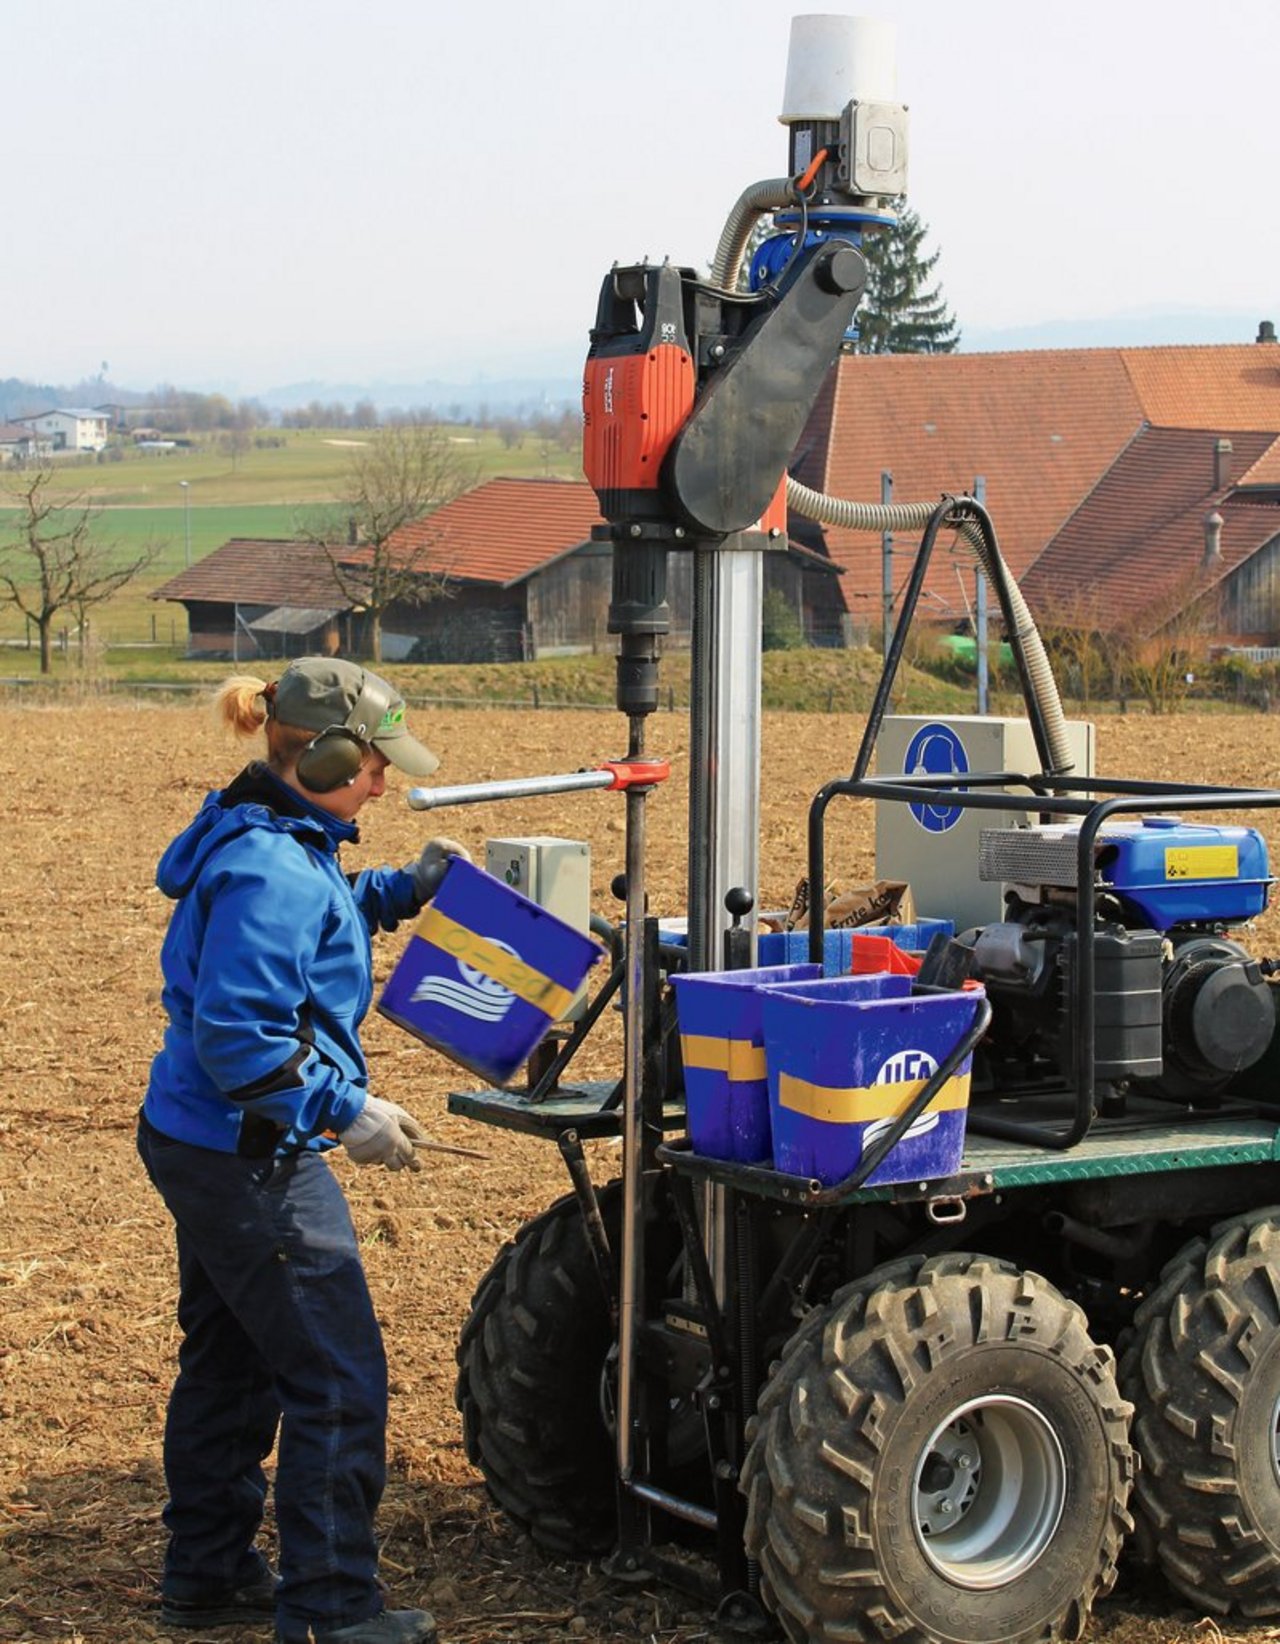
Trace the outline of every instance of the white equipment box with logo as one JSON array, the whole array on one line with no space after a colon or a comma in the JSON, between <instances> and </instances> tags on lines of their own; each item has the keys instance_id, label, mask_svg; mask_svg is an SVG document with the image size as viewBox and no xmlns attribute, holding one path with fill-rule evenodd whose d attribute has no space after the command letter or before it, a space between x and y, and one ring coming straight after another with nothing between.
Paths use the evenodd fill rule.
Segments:
<instances>
[{"instance_id":1,"label":"white equipment box with logo","mask_svg":"<svg viewBox=\"0 0 1280 1644\"><path fill-rule=\"evenodd\" d=\"M589 934L590 912L590 848L588 843L544 836L490 839L486 844L486 871L584 934ZM563 1019L572 1020L582 1015L586 1004L585 984Z\"/></svg>"},{"instance_id":2,"label":"white equipment box with logo","mask_svg":"<svg viewBox=\"0 0 1280 1644\"><path fill-rule=\"evenodd\" d=\"M1025 826L1038 814L1015 810L965 809L940 801L936 804L878 804L876 824L876 878L904 880L911 885L917 916L954 919L957 931L1003 919L1005 885L979 880L979 834L982 829ZM1026 719L979 716L904 716L885 717L877 744L877 775L963 773L1036 773L1041 763ZM1092 723L1077 721L1065 725L1077 775L1094 775L1095 737Z\"/></svg>"}]
</instances>

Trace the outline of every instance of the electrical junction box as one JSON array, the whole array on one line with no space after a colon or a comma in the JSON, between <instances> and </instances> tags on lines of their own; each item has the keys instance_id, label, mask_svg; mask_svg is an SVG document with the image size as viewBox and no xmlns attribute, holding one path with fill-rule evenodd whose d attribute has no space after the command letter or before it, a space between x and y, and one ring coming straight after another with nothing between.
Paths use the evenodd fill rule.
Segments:
<instances>
[{"instance_id":1,"label":"electrical junction box","mask_svg":"<svg viewBox=\"0 0 1280 1644\"><path fill-rule=\"evenodd\" d=\"M958 931L1004 919L1004 884L980 879L980 834L987 829L1031 826L1039 820L1039 812L969 808L924 801L908 805L888 802L876 804L876 877L910 883L917 916L952 919ZM877 775L970 773L1038 773L1041 764L1027 720L984 716L904 716L885 717L877 745ZM1067 722L1066 731L1076 774L1092 777L1095 767L1095 735L1091 722Z\"/></svg>"},{"instance_id":2,"label":"electrical junction box","mask_svg":"<svg viewBox=\"0 0 1280 1644\"><path fill-rule=\"evenodd\" d=\"M534 837L490 839L486 844L486 871L582 933L589 934L590 910L590 849L588 843L538 835ZM576 1020L586 1009L586 993L584 985L562 1020Z\"/></svg>"}]
</instances>

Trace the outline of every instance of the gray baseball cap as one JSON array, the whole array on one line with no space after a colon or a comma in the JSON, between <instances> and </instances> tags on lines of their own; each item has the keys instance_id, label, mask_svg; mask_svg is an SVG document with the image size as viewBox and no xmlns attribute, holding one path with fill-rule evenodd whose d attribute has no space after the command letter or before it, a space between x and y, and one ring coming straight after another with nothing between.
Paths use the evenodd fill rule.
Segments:
<instances>
[{"instance_id":1,"label":"gray baseball cap","mask_svg":"<svg viewBox=\"0 0 1280 1644\"><path fill-rule=\"evenodd\" d=\"M405 701L386 680L355 663L340 658L306 657L293 660L277 682L271 711L281 723L320 733L341 727L378 749L393 765L410 776L421 778L432 775L440 764L437 756L408 732L405 723Z\"/></svg>"}]
</instances>

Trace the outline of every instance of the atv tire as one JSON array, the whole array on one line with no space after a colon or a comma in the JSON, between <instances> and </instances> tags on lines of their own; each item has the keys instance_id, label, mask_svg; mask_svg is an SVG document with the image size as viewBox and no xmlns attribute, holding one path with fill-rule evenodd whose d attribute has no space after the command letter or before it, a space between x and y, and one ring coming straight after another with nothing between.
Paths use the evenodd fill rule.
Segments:
<instances>
[{"instance_id":1,"label":"atv tire","mask_svg":"<svg viewBox=\"0 0 1280 1644\"><path fill-rule=\"evenodd\" d=\"M1169 1584L1199 1610L1258 1619L1280 1613L1280 1208L1270 1207L1227 1221L1187 1245L1163 1270L1157 1288L1141 1304L1121 1364L1122 1386L1135 1407L1134 1438L1142 1463L1134 1499L1143 1548L1150 1549Z\"/></svg>"},{"instance_id":2,"label":"atv tire","mask_svg":"<svg viewBox=\"0 0 1280 1644\"><path fill-rule=\"evenodd\" d=\"M493 1501L544 1549L558 1555L587 1557L610 1550L617 1537L614 1443L602 1410L602 1382L612 1341L609 1313L576 1198L571 1193L525 1224L500 1252L478 1288L459 1341L456 1395L468 1458L481 1472ZM615 1252L621 1213L621 1184L611 1184L600 1193L601 1211Z\"/></svg>"},{"instance_id":3,"label":"atv tire","mask_svg":"<svg viewBox=\"0 0 1280 1644\"><path fill-rule=\"evenodd\" d=\"M894 1261L845 1289L803 1324L772 1371L751 1424L742 1485L748 1496L747 1550L762 1566L762 1595L793 1644L844 1644L893 1638L896 1644L1002 1644L1080 1635L1094 1600L1114 1582L1135 1464L1128 1440L1129 1409L1116 1391L1112 1353L1090 1340L1083 1313L1041 1278L991 1258L953 1254Z\"/></svg>"}]
</instances>

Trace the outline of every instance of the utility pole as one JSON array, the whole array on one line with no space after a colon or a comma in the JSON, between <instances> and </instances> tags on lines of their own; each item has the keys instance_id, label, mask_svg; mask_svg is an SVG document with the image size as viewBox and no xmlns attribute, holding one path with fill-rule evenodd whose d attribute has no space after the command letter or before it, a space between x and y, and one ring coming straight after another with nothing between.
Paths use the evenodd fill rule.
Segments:
<instances>
[{"instance_id":1,"label":"utility pole","mask_svg":"<svg viewBox=\"0 0 1280 1644\"><path fill-rule=\"evenodd\" d=\"M189 500L190 496L190 482L185 479L179 482L184 494L185 561L186 568L191 568L191 545L190 512Z\"/></svg>"}]
</instances>

